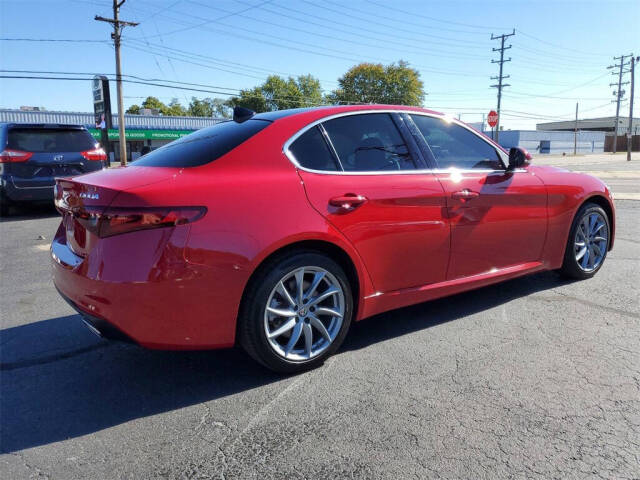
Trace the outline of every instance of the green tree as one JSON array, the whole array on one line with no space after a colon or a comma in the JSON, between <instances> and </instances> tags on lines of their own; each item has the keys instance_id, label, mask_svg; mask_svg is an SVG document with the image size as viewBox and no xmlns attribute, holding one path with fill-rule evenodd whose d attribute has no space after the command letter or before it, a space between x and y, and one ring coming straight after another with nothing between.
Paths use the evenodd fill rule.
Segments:
<instances>
[{"instance_id":1,"label":"green tree","mask_svg":"<svg viewBox=\"0 0 640 480\"><path fill-rule=\"evenodd\" d=\"M188 109L188 115L202 117L216 117L229 118L230 116L229 108L226 104L225 100L218 98L209 98L199 99L193 96Z\"/></svg>"},{"instance_id":2,"label":"green tree","mask_svg":"<svg viewBox=\"0 0 640 480\"><path fill-rule=\"evenodd\" d=\"M142 103L140 106L134 104L127 109L126 113L139 114L141 109L145 108L148 109L157 109L162 115L171 116L183 116L187 115L187 111L179 102L177 98L173 98L168 106L157 98L149 95Z\"/></svg>"},{"instance_id":3,"label":"green tree","mask_svg":"<svg viewBox=\"0 0 640 480\"><path fill-rule=\"evenodd\" d=\"M327 97L331 103L368 103L411 105L418 106L422 105L425 96L423 83L420 79L420 75L418 71L409 67L407 62L402 61L385 66L381 64L362 63L353 67L338 80L339 88L335 90Z\"/></svg>"},{"instance_id":4,"label":"green tree","mask_svg":"<svg viewBox=\"0 0 640 480\"><path fill-rule=\"evenodd\" d=\"M319 80L309 75L285 78L275 75L270 75L262 85L241 91L239 96L230 98L227 103L230 107L241 106L259 112L271 111L317 105L323 102L322 92Z\"/></svg>"},{"instance_id":5,"label":"green tree","mask_svg":"<svg viewBox=\"0 0 640 480\"><path fill-rule=\"evenodd\" d=\"M164 115L171 116L187 116L187 110L179 102L177 98L173 98L167 107L166 112L167 113L163 112Z\"/></svg>"},{"instance_id":6,"label":"green tree","mask_svg":"<svg viewBox=\"0 0 640 480\"><path fill-rule=\"evenodd\" d=\"M136 104L133 104L127 109L125 113L130 114L139 114L140 112L140 106Z\"/></svg>"}]
</instances>

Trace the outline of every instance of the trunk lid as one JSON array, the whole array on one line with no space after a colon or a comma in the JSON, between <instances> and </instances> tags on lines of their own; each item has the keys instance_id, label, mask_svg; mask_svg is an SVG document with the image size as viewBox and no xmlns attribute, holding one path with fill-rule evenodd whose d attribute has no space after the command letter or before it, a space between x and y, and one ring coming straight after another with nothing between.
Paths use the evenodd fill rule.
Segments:
<instances>
[{"instance_id":1,"label":"trunk lid","mask_svg":"<svg viewBox=\"0 0 640 480\"><path fill-rule=\"evenodd\" d=\"M54 193L56 207L62 215L62 222L66 231L66 242L70 249L77 255L85 257L100 240L98 236L87 229L84 224L104 212L113 202L119 193L138 187L169 180L175 176L179 170L174 168L142 167L131 166L104 170L72 178L57 178Z\"/></svg>"}]
</instances>

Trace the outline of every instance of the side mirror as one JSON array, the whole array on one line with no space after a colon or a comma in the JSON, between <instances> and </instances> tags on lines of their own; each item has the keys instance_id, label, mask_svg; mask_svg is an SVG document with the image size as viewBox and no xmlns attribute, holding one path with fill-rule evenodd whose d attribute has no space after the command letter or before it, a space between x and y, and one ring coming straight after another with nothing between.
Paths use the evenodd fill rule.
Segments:
<instances>
[{"instance_id":1,"label":"side mirror","mask_svg":"<svg viewBox=\"0 0 640 480\"><path fill-rule=\"evenodd\" d=\"M509 152L509 164L508 169L511 170L524 167L530 164L532 157L526 149L519 147L512 147Z\"/></svg>"}]
</instances>

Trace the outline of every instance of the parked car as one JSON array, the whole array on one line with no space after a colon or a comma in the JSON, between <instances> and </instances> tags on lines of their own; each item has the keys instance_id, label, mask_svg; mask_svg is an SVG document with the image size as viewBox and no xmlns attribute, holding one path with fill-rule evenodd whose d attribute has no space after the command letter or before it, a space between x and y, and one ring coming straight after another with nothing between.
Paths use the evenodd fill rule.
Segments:
<instances>
[{"instance_id":1,"label":"parked car","mask_svg":"<svg viewBox=\"0 0 640 480\"><path fill-rule=\"evenodd\" d=\"M557 270L578 280L592 277L601 267L614 242L615 212L610 190L598 178L555 168L530 165L530 156L522 149L505 150L463 123L432 111L412 107L363 105L290 110L259 114L236 108L234 120L216 124L153 151L130 166L57 181L56 204L63 217L51 247L54 283L63 297L80 313L92 330L108 338L125 338L145 347L157 349L209 349L229 347L238 341L252 357L274 371L293 372L319 365L342 344L351 323L382 312L545 270Z\"/></svg>"},{"instance_id":2,"label":"parked car","mask_svg":"<svg viewBox=\"0 0 640 480\"><path fill-rule=\"evenodd\" d=\"M76 125L24 124L0 123L0 206L2 215L6 215L10 206L27 202L47 201L53 203L53 190L56 177L73 176L102 169L106 164L106 155L85 127Z\"/></svg>"}]
</instances>

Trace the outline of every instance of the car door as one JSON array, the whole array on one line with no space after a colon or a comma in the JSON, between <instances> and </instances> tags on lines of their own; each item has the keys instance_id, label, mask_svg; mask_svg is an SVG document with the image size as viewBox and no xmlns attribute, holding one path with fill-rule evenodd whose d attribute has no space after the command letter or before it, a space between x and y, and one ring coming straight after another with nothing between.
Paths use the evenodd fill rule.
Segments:
<instances>
[{"instance_id":1,"label":"car door","mask_svg":"<svg viewBox=\"0 0 640 480\"><path fill-rule=\"evenodd\" d=\"M502 268L540 261L547 231L547 192L544 183L527 168L510 171L505 168L506 155L502 154L488 141L478 133L465 126L435 116L412 114L411 118L424 139L422 147L436 168L436 174L446 193L448 217L451 225L451 259L448 271L448 280L490 272Z\"/></svg>"},{"instance_id":2,"label":"car door","mask_svg":"<svg viewBox=\"0 0 640 480\"><path fill-rule=\"evenodd\" d=\"M315 209L352 242L363 260L378 292L386 292L444 281L449 257L449 228L446 216L444 190L434 174L426 169L412 137L401 133L403 120L393 113L351 113L315 124L289 142L286 148L287 155L297 164L309 200Z\"/></svg>"}]
</instances>

